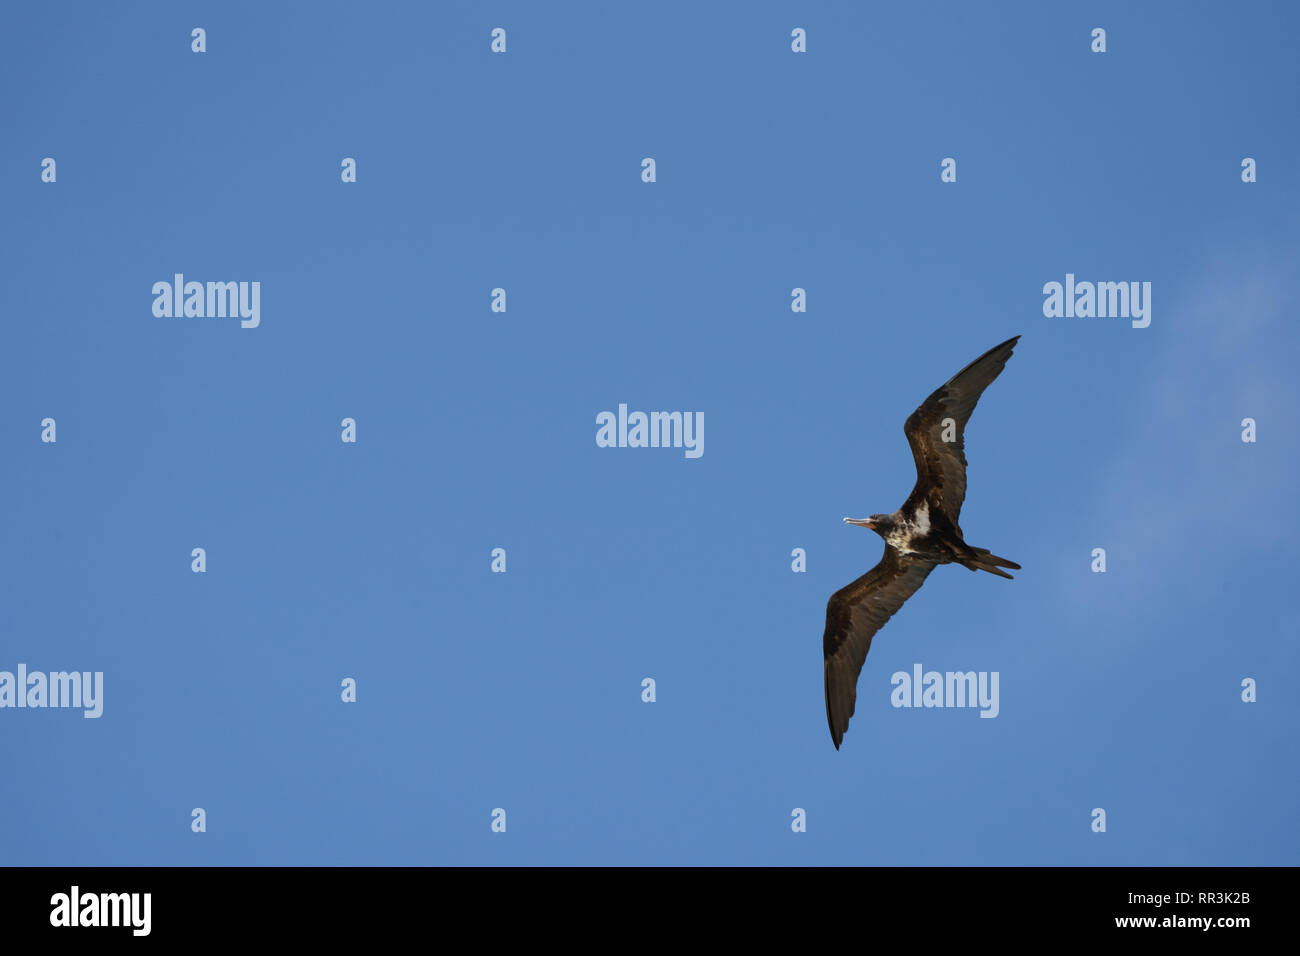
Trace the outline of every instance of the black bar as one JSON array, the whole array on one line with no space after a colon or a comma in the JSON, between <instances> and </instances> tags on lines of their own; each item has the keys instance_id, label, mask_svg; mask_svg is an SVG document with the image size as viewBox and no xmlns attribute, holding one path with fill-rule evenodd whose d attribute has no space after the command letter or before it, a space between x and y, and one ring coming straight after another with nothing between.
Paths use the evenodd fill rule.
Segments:
<instances>
[{"instance_id":1,"label":"black bar","mask_svg":"<svg viewBox=\"0 0 1300 956\"><path fill-rule=\"evenodd\" d=\"M736 938L757 938L780 929L805 930L814 946L836 919L859 934L864 948L885 931L927 940L999 941L1128 937L1143 944L1204 938L1230 945L1260 931L1285 932L1290 916L1283 913L1297 880L1295 868L621 868L55 868L0 868L0 921L7 941L98 943L112 937L184 942L251 941L282 938L323 943L397 941L414 934L476 926L494 938L514 932L580 937L599 928L655 936L664 945L702 920ZM77 887L76 921L118 918L119 926L51 925L72 922L72 887ZM143 931L145 893L148 897L148 934Z\"/></svg>"}]
</instances>

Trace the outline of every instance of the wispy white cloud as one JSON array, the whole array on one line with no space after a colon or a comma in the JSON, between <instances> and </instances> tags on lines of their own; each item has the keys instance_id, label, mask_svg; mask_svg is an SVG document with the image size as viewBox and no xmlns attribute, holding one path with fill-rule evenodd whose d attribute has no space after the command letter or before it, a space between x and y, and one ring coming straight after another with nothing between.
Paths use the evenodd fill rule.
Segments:
<instances>
[{"instance_id":1,"label":"wispy white cloud","mask_svg":"<svg viewBox=\"0 0 1300 956\"><path fill-rule=\"evenodd\" d=\"M1165 314L1168 326L1145 383L1131 391L1135 425L1109 460L1100 463L1091 513L1109 541L1122 534L1123 564L1151 568L1212 556L1217 562L1248 554L1251 559L1265 558L1293 535L1297 517L1294 412L1300 402L1295 372L1294 330L1298 255L1283 257L1272 254L1258 258L1232 257L1206 264L1199 280L1174 293ZM1184 575L1144 575L1140 585L1146 591L1188 587ZM1259 439L1255 445L1242 443L1240 422L1246 417L1257 419ZM1062 591L1086 600L1076 580L1062 583Z\"/></svg>"}]
</instances>

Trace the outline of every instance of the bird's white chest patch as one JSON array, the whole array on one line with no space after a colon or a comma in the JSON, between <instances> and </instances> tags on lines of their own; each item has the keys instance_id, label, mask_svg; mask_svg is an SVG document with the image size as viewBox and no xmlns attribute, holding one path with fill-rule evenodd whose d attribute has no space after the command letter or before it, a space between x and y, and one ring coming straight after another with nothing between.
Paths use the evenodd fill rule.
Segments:
<instances>
[{"instance_id":1,"label":"bird's white chest patch","mask_svg":"<svg viewBox=\"0 0 1300 956\"><path fill-rule=\"evenodd\" d=\"M912 537L906 530L894 530L889 533L885 539L887 543L900 553L905 554L917 553L909 547Z\"/></svg>"},{"instance_id":2,"label":"bird's white chest patch","mask_svg":"<svg viewBox=\"0 0 1300 956\"><path fill-rule=\"evenodd\" d=\"M909 546L912 542L929 534L931 529L929 514L928 503L922 502L916 510L910 524L900 524L896 526L885 536L885 540L900 553L907 554L914 554L919 552Z\"/></svg>"}]
</instances>

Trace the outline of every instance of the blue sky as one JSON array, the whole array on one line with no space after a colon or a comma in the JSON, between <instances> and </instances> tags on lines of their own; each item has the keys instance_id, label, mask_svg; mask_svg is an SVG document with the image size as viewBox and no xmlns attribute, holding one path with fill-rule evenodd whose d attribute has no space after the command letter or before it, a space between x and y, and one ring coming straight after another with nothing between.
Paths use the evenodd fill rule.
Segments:
<instances>
[{"instance_id":1,"label":"blue sky","mask_svg":"<svg viewBox=\"0 0 1300 956\"><path fill-rule=\"evenodd\" d=\"M1 374L0 669L103 671L104 715L0 708L0 862L22 864L1296 864L1297 631L1293 589L1298 256L1296 8L1288 4L863 5L857 4L131 4L110 8L54 3L11 10L0 40L4 114ZM857 714L838 753L825 726L821 645L826 597L877 562L879 539L839 519L897 508L915 479L901 423L925 396L976 355L1017 333L1024 338L968 427L967 539L1024 565L1012 582L944 566L876 638L859 683ZM914 666L1000 673L1000 713L890 707L890 674ZM180 272L197 281L260 281L262 324L153 316L151 286ZM703 412L706 452L596 447L596 414L618 408ZM1152 282L1152 322L1043 316L1043 283L1079 279ZM792 28L806 28L808 53L790 52ZM488 50L493 27L507 30L507 53ZM357 183L340 182L342 158L357 159ZM207 29L207 53L190 52L193 27ZM957 183L939 182L944 157L957 160ZM1094 547L1107 549L1107 573L1089 570ZM1242 158L1257 160L1258 182L1241 182ZM807 289L807 313L790 311L793 288ZM807 573L791 572L791 549L806 549ZM356 444L339 440L344 417L357 421ZM357 702L339 700L344 677L357 680Z\"/></svg>"}]
</instances>

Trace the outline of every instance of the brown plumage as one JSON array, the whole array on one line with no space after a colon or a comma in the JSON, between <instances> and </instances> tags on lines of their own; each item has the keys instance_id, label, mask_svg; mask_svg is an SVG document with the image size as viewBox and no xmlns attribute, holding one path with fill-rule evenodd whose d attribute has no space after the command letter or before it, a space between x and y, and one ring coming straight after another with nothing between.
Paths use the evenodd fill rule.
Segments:
<instances>
[{"instance_id":1,"label":"brown plumage","mask_svg":"<svg viewBox=\"0 0 1300 956\"><path fill-rule=\"evenodd\" d=\"M829 598L823 644L827 717L833 741L838 748L855 709L857 680L874 635L922 585L935 565L956 562L968 568L1010 578L1001 568L1019 569L1020 565L965 543L958 521L966 490L965 427L983 391L1001 373L1020 336L990 349L936 390L908 418L904 427L915 461L918 479L905 504L891 515L873 515L866 519L844 521L873 529L887 542L884 554L877 566Z\"/></svg>"}]
</instances>

